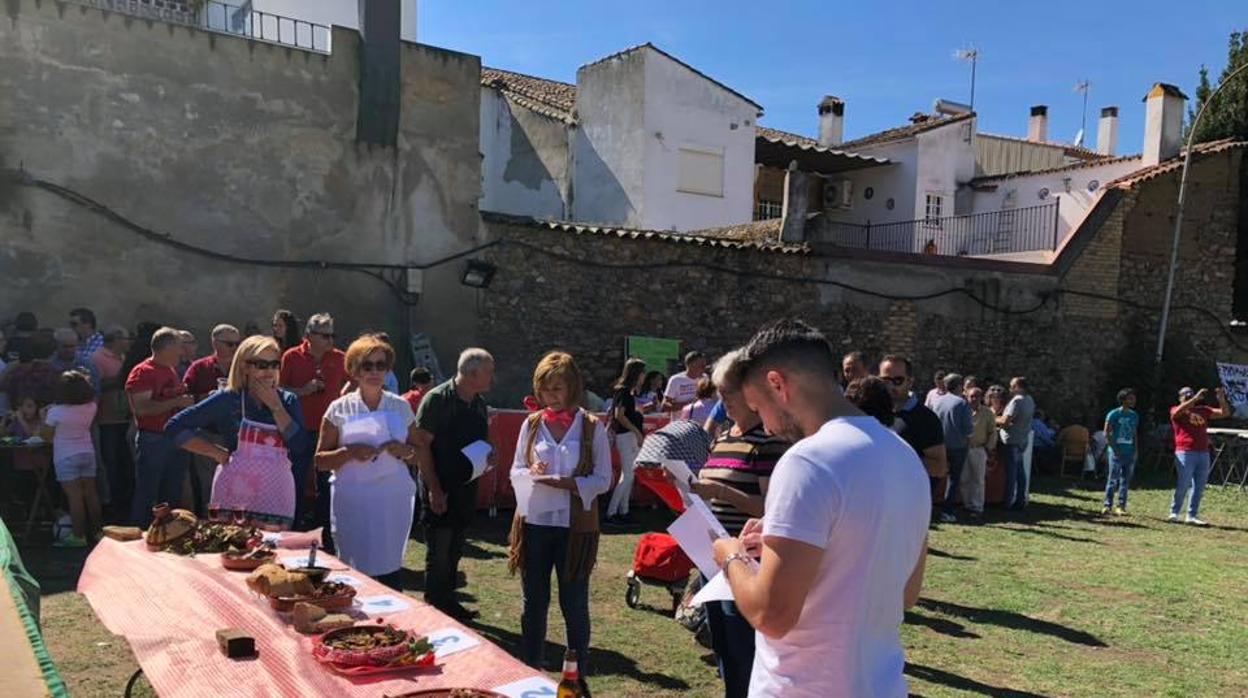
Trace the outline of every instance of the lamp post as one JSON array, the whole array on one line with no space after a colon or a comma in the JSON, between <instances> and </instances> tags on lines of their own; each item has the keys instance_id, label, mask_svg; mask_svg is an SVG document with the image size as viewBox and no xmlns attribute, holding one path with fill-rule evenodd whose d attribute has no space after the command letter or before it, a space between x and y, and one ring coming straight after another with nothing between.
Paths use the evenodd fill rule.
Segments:
<instances>
[{"instance_id":1,"label":"lamp post","mask_svg":"<svg viewBox=\"0 0 1248 698\"><path fill-rule=\"evenodd\" d=\"M1193 140L1202 117L1208 107L1230 81L1248 69L1248 62L1227 75L1205 100L1192 123L1187 141L1180 182L1174 227L1172 249L1166 288L1160 321L1155 358L1157 372L1160 376L1174 283L1178 260L1180 237L1188 177L1192 156Z\"/></svg>"}]
</instances>

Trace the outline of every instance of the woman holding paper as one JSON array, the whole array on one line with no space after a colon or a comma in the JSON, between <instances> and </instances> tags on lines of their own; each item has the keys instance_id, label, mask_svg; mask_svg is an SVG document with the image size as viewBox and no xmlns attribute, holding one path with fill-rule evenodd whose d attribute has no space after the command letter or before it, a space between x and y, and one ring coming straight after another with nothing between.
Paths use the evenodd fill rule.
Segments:
<instances>
[{"instance_id":1,"label":"woman holding paper","mask_svg":"<svg viewBox=\"0 0 1248 698\"><path fill-rule=\"evenodd\" d=\"M543 409L530 415L520 433L510 476L517 495L517 509L510 536L509 570L522 572L521 659L534 668L542 668L553 569L559 581L559 603L565 622L568 647L576 651L582 676L588 674L590 633L589 578L596 560L599 534L598 496L608 491L612 475L610 447L605 426L576 404L583 392L583 378L571 355L554 351L540 360L533 377L534 393Z\"/></svg>"},{"instance_id":2,"label":"woman holding paper","mask_svg":"<svg viewBox=\"0 0 1248 698\"><path fill-rule=\"evenodd\" d=\"M691 486L692 491L707 500L715 517L732 536L739 535L748 518L762 518L768 482L778 460L789 447L789 443L767 433L758 414L750 409L741 391L739 380L739 349L722 356L713 367L712 376L732 424L730 429L722 431L712 446L710 454ZM732 601L713 601L706 604L707 616L714 651L725 683L725 698L747 696L754 658L755 632Z\"/></svg>"},{"instance_id":3,"label":"woman holding paper","mask_svg":"<svg viewBox=\"0 0 1248 698\"><path fill-rule=\"evenodd\" d=\"M318 470L331 472L331 529L339 558L351 566L392 586L401 564L411 526L416 488L408 463L415 454L415 418L409 404L401 397L383 389L386 372L393 366L394 352L391 346L375 335L364 335L352 342L345 355L346 371L359 388L329 404L321 427L315 462Z\"/></svg>"}]
</instances>

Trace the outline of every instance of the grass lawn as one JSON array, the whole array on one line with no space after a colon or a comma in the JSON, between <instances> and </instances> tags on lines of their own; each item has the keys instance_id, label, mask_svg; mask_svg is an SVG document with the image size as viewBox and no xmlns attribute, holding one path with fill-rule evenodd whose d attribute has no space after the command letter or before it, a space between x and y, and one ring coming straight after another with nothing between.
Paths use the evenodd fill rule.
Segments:
<instances>
[{"instance_id":1,"label":"grass lawn","mask_svg":"<svg viewBox=\"0 0 1248 698\"><path fill-rule=\"evenodd\" d=\"M1018 518L991 512L985 526L945 525L933 532L924 594L902 629L912 693L923 696L1248 696L1248 667L1243 653L1248 646L1248 494L1210 487L1201 513L1216 526L1203 530L1166 523L1168 478L1132 490L1130 518L1100 519L1100 494L1068 483L1040 481L1028 511ZM641 526L635 532L606 534L592 588L595 673L592 683L596 696L713 696L722 694L709 653L668 616L670 598L662 588L645 587L640 610L629 609L624 601L626 575ZM136 666L125 643L99 626L86 602L72 591L83 553L32 548L22 551L28 565L44 585L43 628L53 657L75 697L117 696ZM507 575L505 565L506 520L482 518L464 562L469 581L464 601L482 612L475 628L513 653L519 640L520 582ZM548 660L553 671L562 655L562 620L552 608ZM658 530L671 518L665 512L642 512L646 529ZM407 568L423 569L423 545L409 547ZM419 593L420 574L412 573L410 593Z\"/></svg>"}]
</instances>

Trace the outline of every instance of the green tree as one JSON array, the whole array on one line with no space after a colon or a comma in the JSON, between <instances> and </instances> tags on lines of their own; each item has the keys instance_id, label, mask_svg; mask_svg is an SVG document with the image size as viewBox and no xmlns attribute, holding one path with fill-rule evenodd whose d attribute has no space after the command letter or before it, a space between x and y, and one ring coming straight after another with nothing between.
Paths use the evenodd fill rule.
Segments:
<instances>
[{"instance_id":1,"label":"green tree","mask_svg":"<svg viewBox=\"0 0 1248 698\"><path fill-rule=\"evenodd\" d=\"M1231 137L1248 140L1248 71L1227 85L1212 104L1202 119L1195 136L1196 143ZM1227 63L1219 79L1219 85L1234 70L1248 62L1248 30L1241 32L1232 32L1229 39ZM1199 83L1194 95L1195 99L1189 111L1188 127L1189 132L1196 115L1212 93L1214 87L1210 84L1207 66L1201 65Z\"/></svg>"}]
</instances>

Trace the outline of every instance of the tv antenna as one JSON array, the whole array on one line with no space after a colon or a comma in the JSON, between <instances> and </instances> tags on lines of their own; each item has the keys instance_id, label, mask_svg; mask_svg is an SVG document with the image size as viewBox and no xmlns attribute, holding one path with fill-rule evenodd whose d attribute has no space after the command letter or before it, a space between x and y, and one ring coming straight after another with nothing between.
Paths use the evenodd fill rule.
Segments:
<instances>
[{"instance_id":1,"label":"tv antenna","mask_svg":"<svg viewBox=\"0 0 1248 698\"><path fill-rule=\"evenodd\" d=\"M970 47L956 50L953 57L958 60L967 61L971 62L971 80L969 105L972 111L974 110L975 87L977 62L979 55L979 50L972 45Z\"/></svg>"},{"instance_id":2,"label":"tv antenna","mask_svg":"<svg viewBox=\"0 0 1248 698\"><path fill-rule=\"evenodd\" d=\"M1081 122L1081 126L1076 136L1074 143L1075 146L1081 146L1086 133L1086 123L1088 96L1090 91L1091 83L1088 79L1084 79L1077 82L1074 89L1076 93L1081 93L1083 97L1083 101Z\"/></svg>"}]
</instances>

